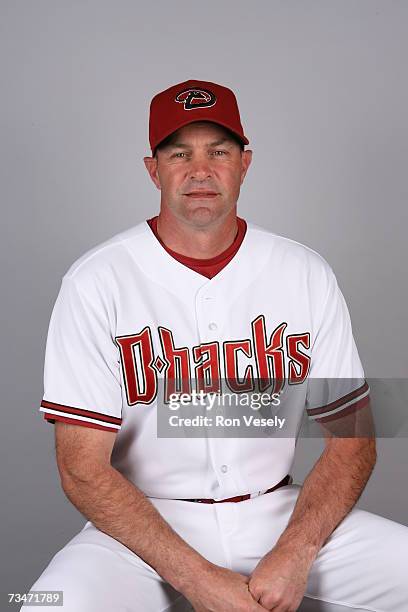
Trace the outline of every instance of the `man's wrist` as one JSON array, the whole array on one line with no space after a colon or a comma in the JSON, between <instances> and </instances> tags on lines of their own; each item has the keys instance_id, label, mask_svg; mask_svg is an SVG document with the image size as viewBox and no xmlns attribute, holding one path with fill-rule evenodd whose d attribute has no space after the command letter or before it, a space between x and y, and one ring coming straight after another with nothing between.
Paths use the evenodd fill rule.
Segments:
<instances>
[{"instance_id":1,"label":"man's wrist","mask_svg":"<svg viewBox=\"0 0 408 612\"><path fill-rule=\"evenodd\" d=\"M297 564L301 563L307 566L311 566L315 560L321 547L316 543L311 542L306 539L292 537L288 534L284 533L278 540L271 552L285 552L289 558L296 559Z\"/></svg>"},{"instance_id":2,"label":"man's wrist","mask_svg":"<svg viewBox=\"0 0 408 612\"><path fill-rule=\"evenodd\" d=\"M186 596L195 590L200 583L214 567L212 563L194 551L187 559L183 560L182 567L176 569L173 577L165 576L165 579L172 584L175 589Z\"/></svg>"}]
</instances>

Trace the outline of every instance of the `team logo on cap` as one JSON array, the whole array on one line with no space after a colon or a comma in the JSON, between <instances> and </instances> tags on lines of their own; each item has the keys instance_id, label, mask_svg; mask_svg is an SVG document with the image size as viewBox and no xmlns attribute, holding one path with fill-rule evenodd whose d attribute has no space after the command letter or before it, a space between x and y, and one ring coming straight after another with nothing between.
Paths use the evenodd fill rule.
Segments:
<instances>
[{"instance_id":1,"label":"team logo on cap","mask_svg":"<svg viewBox=\"0 0 408 612\"><path fill-rule=\"evenodd\" d=\"M185 110L191 110L197 108L210 107L215 105L217 99L215 95L210 91L202 89L198 89L190 88L181 92L176 96L175 101L183 104Z\"/></svg>"}]
</instances>

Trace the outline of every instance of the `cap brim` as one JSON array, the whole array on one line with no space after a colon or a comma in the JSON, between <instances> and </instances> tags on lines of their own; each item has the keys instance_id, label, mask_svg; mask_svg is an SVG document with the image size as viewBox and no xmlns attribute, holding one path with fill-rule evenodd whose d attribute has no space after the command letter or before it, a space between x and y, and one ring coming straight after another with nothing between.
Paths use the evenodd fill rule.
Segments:
<instances>
[{"instance_id":1,"label":"cap brim","mask_svg":"<svg viewBox=\"0 0 408 612\"><path fill-rule=\"evenodd\" d=\"M160 144L165 139L179 129L191 123L205 121L211 122L220 125L236 135L243 144L248 145L250 141L244 136L243 136L224 122L218 120L212 119L187 119L178 124L165 134L152 150L152 154L154 155L155 151Z\"/></svg>"}]
</instances>

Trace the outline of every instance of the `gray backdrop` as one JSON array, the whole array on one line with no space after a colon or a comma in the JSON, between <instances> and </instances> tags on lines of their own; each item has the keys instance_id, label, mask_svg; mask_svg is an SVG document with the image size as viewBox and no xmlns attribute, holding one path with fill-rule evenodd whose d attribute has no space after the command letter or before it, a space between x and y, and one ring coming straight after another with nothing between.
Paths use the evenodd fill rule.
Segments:
<instances>
[{"instance_id":1,"label":"gray backdrop","mask_svg":"<svg viewBox=\"0 0 408 612\"><path fill-rule=\"evenodd\" d=\"M74 260L94 245L156 213L160 199L143 166L142 157L148 153L148 107L152 95L173 84L193 77L222 83L235 89L254 159L240 197L239 212L243 217L310 246L325 257L335 272L350 309L356 342L368 377L406 377L407 318L406 237L407 168L407 93L406 72L408 3L402 0L309 1L229 0L136 2L123 0L1 1L0 6L2 240L1 361L2 391L1 464L2 591L22 591L32 584L54 553L78 531L85 521L63 496L54 460L53 426L45 422L38 410L42 395L43 360L49 319L63 274ZM406 439L379 440L378 463L358 506L408 524L408 488ZM320 441L300 442L294 469L295 479L301 483L322 449Z\"/></svg>"}]
</instances>

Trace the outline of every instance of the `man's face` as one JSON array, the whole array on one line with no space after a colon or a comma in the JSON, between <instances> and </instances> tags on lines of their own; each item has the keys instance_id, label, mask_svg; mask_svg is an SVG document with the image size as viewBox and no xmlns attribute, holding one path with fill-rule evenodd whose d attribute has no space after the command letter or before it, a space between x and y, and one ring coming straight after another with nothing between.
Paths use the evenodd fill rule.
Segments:
<instances>
[{"instance_id":1,"label":"man's face","mask_svg":"<svg viewBox=\"0 0 408 612\"><path fill-rule=\"evenodd\" d=\"M196 227L206 227L221 219L234 209L239 196L241 186L252 157L252 151L241 151L239 144L234 141L227 130L216 124L208 122L194 122L177 130L172 136L170 143L157 152L157 158L148 157L144 158L145 164L154 183L161 191L161 207L183 221Z\"/></svg>"}]
</instances>

